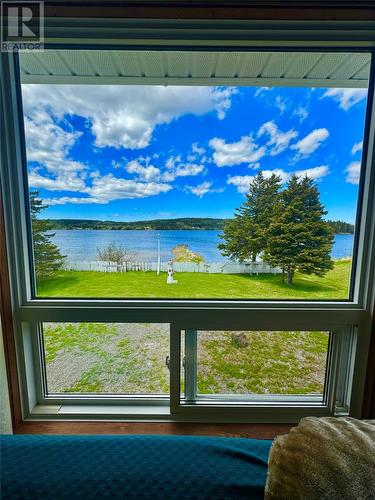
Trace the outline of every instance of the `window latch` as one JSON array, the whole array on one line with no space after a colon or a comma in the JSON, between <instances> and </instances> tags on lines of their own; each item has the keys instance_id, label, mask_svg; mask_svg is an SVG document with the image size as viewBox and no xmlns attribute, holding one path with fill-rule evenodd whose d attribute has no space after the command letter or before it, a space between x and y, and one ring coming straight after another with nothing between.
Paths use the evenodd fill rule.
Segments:
<instances>
[{"instance_id":1,"label":"window latch","mask_svg":"<svg viewBox=\"0 0 375 500\"><path fill-rule=\"evenodd\" d=\"M165 359L165 364L168 369L170 369L170 357L168 354ZM185 368L185 364L186 362L185 357L184 355L182 362L183 367Z\"/></svg>"}]
</instances>

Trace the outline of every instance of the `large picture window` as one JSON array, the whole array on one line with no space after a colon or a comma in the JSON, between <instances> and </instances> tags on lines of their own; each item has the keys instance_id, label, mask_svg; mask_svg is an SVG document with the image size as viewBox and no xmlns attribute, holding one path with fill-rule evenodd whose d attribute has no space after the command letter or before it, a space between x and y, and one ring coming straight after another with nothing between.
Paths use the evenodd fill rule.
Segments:
<instances>
[{"instance_id":1,"label":"large picture window","mask_svg":"<svg viewBox=\"0 0 375 500\"><path fill-rule=\"evenodd\" d=\"M249 299L347 300L351 295L355 266L355 237L370 64L369 53L256 53L211 53L211 77L205 52L194 53L194 63L184 78L190 59L189 52L181 52L178 62L173 52L153 52L48 50L44 54L23 53L20 58L33 252L34 293L36 297L102 298ZM145 84L133 84L143 67ZM166 86L157 83L163 75L172 82Z\"/></svg>"},{"instance_id":2,"label":"large picture window","mask_svg":"<svg viewBox=\"0 0 375 500\"><path fill-rule=\"evenodd\" d=\"M7 55L7 69L2 83L5 124L1 172L20 379L22 386L23 410L27 418L93 418L292 422L304 415L358 415L363 390L374 260L373 82L372 53L366 50L296 46L289 49L212 46L208 49L83 48L48 47L42 52L23 52Z\"/></svg>"}]
</instances>

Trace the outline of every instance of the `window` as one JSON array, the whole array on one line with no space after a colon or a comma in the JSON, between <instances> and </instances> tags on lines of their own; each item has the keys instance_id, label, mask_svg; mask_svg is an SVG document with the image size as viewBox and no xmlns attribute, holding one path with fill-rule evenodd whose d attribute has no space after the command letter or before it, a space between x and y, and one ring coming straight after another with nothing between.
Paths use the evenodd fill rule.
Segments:
<instances>
[{"instance_id":1,"label":"window","mask_svg":"<svg viewBox=\"0 0 375 500\"><path fill-rule=\"evenodd\" d=\"M169 374L166 363L169 352L169 325L148 324L74 323L43 323L42 330L44 357L43 361L46 369L45 394L108 394L137 395L164 395L169 393Z\"/></svg>"},{"instance_id":2,"label":"window","mask_svg":"<svg viewBox=\"0 0 375 500\"><path fill-rule=\"evenodd\" d=\"M33 292L36 297L100 298L213 299L262 300L266 299L345 300L351 297L355 272L357 210L370 65L369 53L285 53L249 52L213 53L195 52L189 79L184 72L190 61L188 52L165 52L139 51L47 50L41 54L21 53L20 60L33 250ZM145 84L136 85L143 67ZM161 86L163 74L172 84ZM259 84L246 84L260 75Z\"/></svg>"},{"instance_id":3,"label":"window","mask_svg":"<svg viewBox=\"0 0 375 500\"><path fill-rule=\"evenodd\" d=\"M218 395L225 394L239 397L255 395L307 395L323 397L328 356L329 344L329 332L303 332L231 331L198 331L197 336L197 383L196 392L198 398L207 395Z\"/></svg>"},{"instance_id":4,"label":"window","mask_svg":"<svg viewBox=\"0 0 375 500\"><path fill-rule=\"evenodd\" d=\"M345 384L341 387L346 389L342 392L332 384L335 378L351 378L347 355L352 348L354 333L347 329L340 329L335 332L319 331L293 331L195 330L175 331L176 337L171 351L180 352L181 364L176 363L173 368L176 372L175 379L181 383L172 390L172 399L175 411L184 415L195 415L201 412L211 414L215 410L229 411L242 407L245 412L253 412L256 405L277 406L279 411L284 411L289 406L309 408L313 412L329 408L346 408L348 404L348 388Z\"/></svg>"},{"instance_id":5,"label":"window","mask_svg":"<svg viewBox=\"0 0 375 500\"><path fill-rule=\"evenodd\" d=\"M373 157L373 83L371 50L339 49L319 50L296 46L293 51L255 48L168 50L48 47L44 52L8 54L4 81L5 148L2 152L2 182L25 417L30 418L96 418L243 421L294 421L304 415L359 414L365 369L363 359L369 336L368 312L373 288L371 270L374 264Z\"/></svg>"}]
</instances>

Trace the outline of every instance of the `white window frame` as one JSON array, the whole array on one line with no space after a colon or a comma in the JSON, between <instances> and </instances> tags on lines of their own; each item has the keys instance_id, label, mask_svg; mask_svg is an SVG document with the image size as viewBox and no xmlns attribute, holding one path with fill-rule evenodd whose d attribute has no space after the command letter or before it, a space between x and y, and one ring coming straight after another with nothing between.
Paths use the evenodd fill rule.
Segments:
<instances>
[{"instance_id":1,"label":"white window frame","mask_svg":"<svg viewBox=\"0 0 375 500\"><path fill-rule=\"evenodd\" d=\"M316 22L313 31L291 36L287 30L282 33L275 31L276 23L269 23L269 28L260 34L250 22L239 22L229 30L225 22L215 23L215 30L201 34L210 27L207 21L203 28L192 23L199 34L189 47L221 47L254 50L282 50L283 46L290 50L343 50L350 52L365 50L373 53L368 105L371 115L367 116L365 144L362 161L365 174L362 183L362 202L358 217L359 230L357 264L352 301L280 301L120 300L101 299L89 300L61 300L32 298L32 282L28 279L30 266L27 215L25 208L25 151L22 127L22 104L19 99L17 59L13 54L1 53L2 75L2 102L5 127L2 127L1 175L18 366L21 384L23 419L112 419L240 421L295 421L303 415L346 413L359 417L361 412L370 333L371 311L374 299L375 235L375 166L374 161L375 107L373 90L375 41L368 26L350 28L349 22L343 31L336 26L323 28ZM235 407L181 407L179 399L179 342L181 330L242 329L249 330L333 330L336 341L331 367L329 397L325 407L255 404L250 408L240 404ZM38 340L38 323L50 321L73 322L132 322L171 323L170 363L171 383L171 399L156 402L155 398L46 398L42 391L40 363L41 355ZM64 20L61 27L70 27L69 33L54 27L45 31L55 48L78 48L84 44L98 48L138 47L145 44L141 34L156 27L154 38L148 37L146 45L155 48L186 48L190 44L183 31L189 28L189 21L177 28L168 23L146 22L118 21L116 29L132 27L131 35L122 30L120 37L104 20L100 37L93 36L95 28L84 29L73 20ZM312 24L304 23L310 29ZM351 391L352 384L357 390Z\"/></svg>"}]
</instances>

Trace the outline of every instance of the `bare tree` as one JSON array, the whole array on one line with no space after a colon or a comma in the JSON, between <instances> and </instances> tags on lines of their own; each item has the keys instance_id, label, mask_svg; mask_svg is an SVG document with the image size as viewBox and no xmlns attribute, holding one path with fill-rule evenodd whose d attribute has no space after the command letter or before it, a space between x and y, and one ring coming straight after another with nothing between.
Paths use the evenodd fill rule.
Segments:
<instances>
[{"instance_id":1,"label":"bare tree","mask_svg":"<svg viewBox=\"0 0 375 500\"><path fill-rule=\"evenodd\" d=\"M102 249L97 248L97 254L98 260L109 262L113 262L117 264L117 270L119 271L120 266L127 262L131 261L133 257L124 247L117 245L112 241L108 246Z\"/></svg>"}]
</instances>

